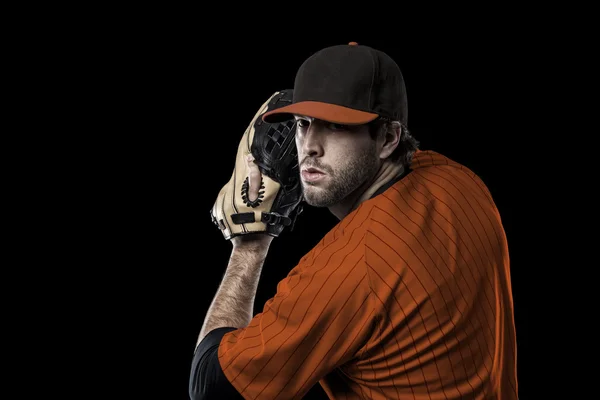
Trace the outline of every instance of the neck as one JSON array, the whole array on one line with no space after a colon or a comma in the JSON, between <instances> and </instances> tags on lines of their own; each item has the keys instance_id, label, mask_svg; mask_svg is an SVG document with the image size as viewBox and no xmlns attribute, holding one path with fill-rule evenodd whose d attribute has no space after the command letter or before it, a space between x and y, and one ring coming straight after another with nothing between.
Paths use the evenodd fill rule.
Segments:
<instances>
[{"instance_id":1,"label":"neck","mask_svg":"<svg viewBox=\"0 0 600 400\"><path fill-rule=\"evenodd\" d=\"M373 178L367 181L352 194L343 201L330 207L329 208L330 212L340 220L353 211L363 202L371 198L376 191L391 180L403 173L404 169L403 165L398 163L393 163L385 159L378 171Z\"/></svg>"}]
</instances>

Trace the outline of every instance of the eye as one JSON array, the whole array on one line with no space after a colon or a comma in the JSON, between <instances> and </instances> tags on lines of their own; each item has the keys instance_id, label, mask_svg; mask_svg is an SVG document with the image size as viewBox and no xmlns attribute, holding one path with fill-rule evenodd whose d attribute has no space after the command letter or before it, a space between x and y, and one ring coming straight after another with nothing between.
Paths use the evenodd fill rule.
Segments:
<instances>
[{"instance_id":1,"label":"eye","mask_svg":"<svg viewBox=\"0 0 600 400\"><path fill-rule=\"evenodd\" d=\"M310 122L308 120L304 119L298 119L297 122L297 126L301 128L305 128L309 126L310 124Z\"/></svg>"},{"instance_id":2,"label":"eye","mask_svg":"<svg viewBox=\"0 0 600 400\"><path fill-rule=\"evenodd\" d=\"M345 131L350 130L350 127L347 125L339 124L335 123L331 123L328 125L331 130L341 131Z\"/></svg>"}]
</instances>

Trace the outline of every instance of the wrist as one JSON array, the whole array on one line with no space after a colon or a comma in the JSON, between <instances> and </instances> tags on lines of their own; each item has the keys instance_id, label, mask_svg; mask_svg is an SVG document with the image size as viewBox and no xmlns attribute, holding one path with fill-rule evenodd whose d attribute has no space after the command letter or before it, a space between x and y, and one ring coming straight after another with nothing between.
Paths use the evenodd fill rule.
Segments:
<instances>
[{"instance_id":1,"label":"wrist","mask_svg":"<svg viewBox=\"0 0 600 400\"><path fill-rule=\"evenodd\" d=\"M270 246L271 243L274 237L270 235L262 233L257 233L255 234L249 234L237 236L231 239L230 241L232 244L234 251L248 251L254 253L266 252Z\"/></svg>"}]
</instances>

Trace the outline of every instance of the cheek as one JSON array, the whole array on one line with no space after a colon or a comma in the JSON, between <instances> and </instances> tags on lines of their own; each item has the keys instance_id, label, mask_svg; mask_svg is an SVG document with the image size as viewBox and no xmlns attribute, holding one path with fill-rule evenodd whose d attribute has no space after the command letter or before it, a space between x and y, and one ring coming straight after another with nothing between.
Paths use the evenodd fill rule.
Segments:
<instances>
[{"instance_id":1,"label":"cheek","mask_svg":"<svg viewBox=\"0 0 600 400\"><path fill-rule=\"evenodd\" d=\"M335 153L337 157L347 158L350 157L355 157L364 153L369 147L368 143L360 138L344 137L344 138L330 144L329 148L330 152Z\"/></svg>"},{"instance_id":2,"label":"cheek","mask_svg":"<svg viewBox=\"0 0 600 400\"><path fill-rule=\"evenodd\" d=\"M325 148L324 155L324 161L336 170L344 170L349 165L350 161L360 156L363 151L354 144L350 142L339 142L334 144L331 144Z\"/></svg>"},{"instance_id":3,"label":"cheek","mask_svg":"<svg viewBox=\"0 0 600 400\"><path fill-rule=\"evenodd\" d=\"M299 138L298 134L296 134L295 139L295 141L297 152L300 156L302 149L302 140Z\"/></svg>"}]
</instances>

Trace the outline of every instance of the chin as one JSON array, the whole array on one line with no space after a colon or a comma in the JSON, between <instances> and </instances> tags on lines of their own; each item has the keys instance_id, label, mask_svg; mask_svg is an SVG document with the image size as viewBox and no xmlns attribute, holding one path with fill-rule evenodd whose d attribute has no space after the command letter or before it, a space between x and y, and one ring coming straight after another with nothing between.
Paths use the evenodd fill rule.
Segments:
<instances>
[{"instance_id":1,"label":"chin","mask_svg":"<svg viewBox=\"0 0 600 400\"><path fill-rule=\"evenodd\" d=\"M314 188L310 188L304 192L304 201L311 206L316 207L329 207L337 203L336 199L333 199L330 194L321 189L319 190L314 190Z\"/></svg>"}]
</instances>

